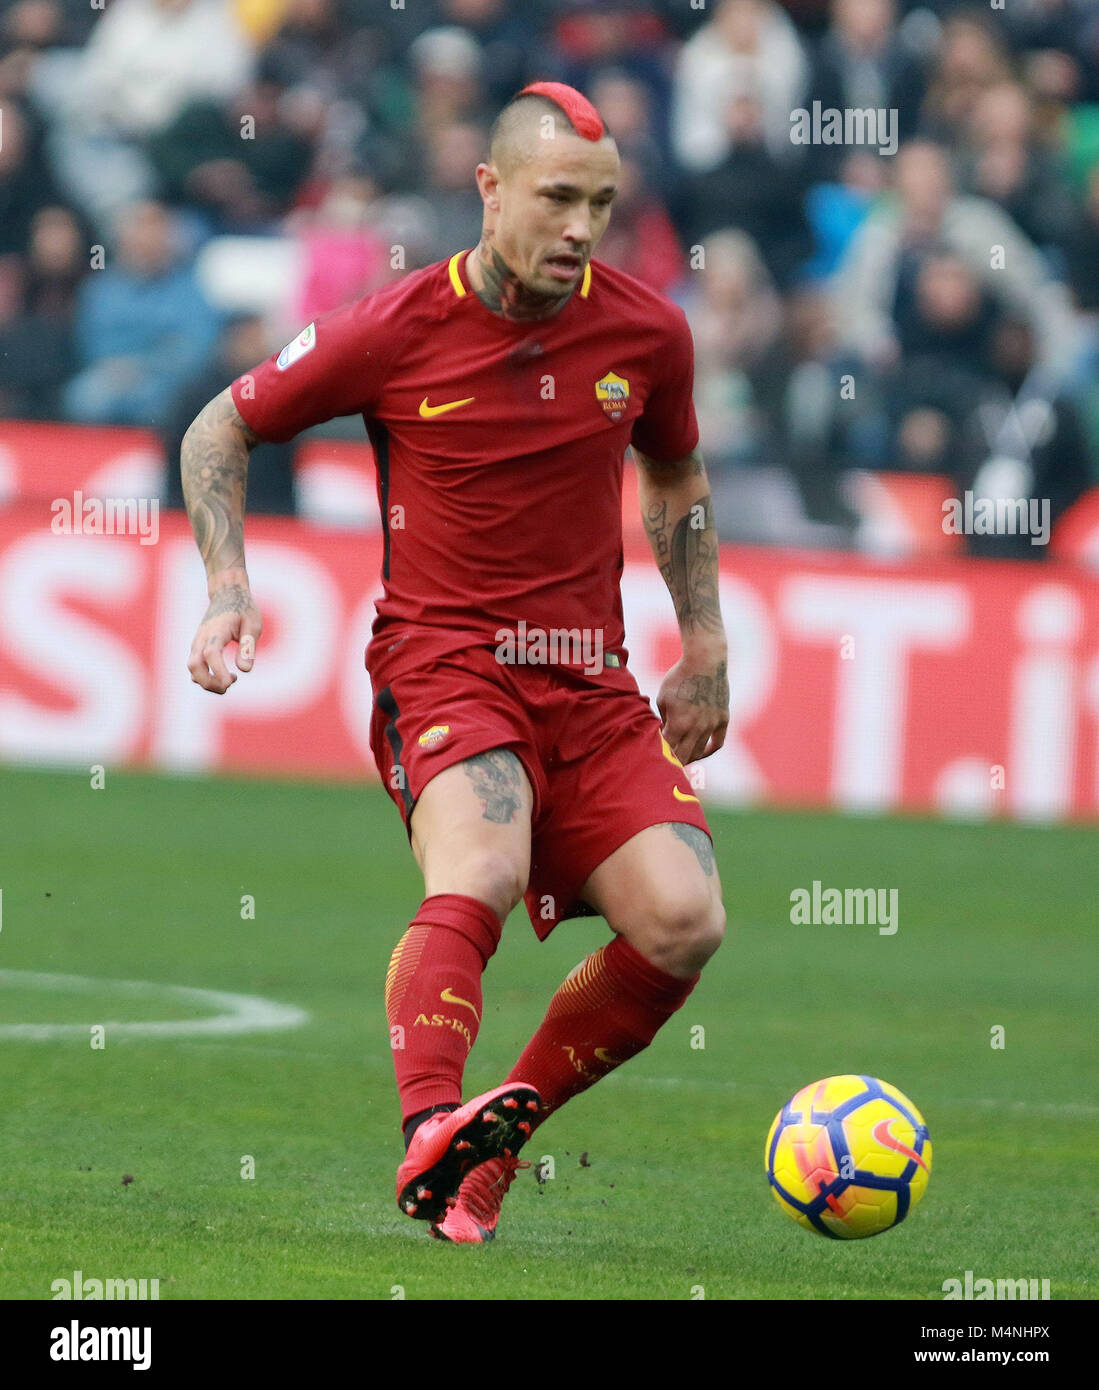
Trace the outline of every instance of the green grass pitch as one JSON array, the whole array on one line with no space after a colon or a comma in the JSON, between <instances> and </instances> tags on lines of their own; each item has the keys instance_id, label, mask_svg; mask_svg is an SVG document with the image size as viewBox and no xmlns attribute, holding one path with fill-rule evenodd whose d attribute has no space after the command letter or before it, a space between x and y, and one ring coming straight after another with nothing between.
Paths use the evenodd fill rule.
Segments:
<instances>
[{"instance_id":1,"label":"green grass pitch","mask_svg":"<svg viewBox=\"0 0 1099 1390\"><path fill-rule=\"evenodd\" d=\"M949 1277L1050 1278L1053 1298L1093 1298L1088 1252L1094 1221L1094 1001L1099 863L1093 830L753 812L712 814L732 932L687 1005L643 1055L567 1107L538 1133L525 1156L552 1155L556 1174L541 1187L523 1172L505 1206L498 1240L488 1248L446 1247L395 1209L392 1181L401 1146L381 988L389 953L419 900L419 881L396 814L379 788L110 775L100 791L84 775L0 770L0 969L155 982L256 995L308 1011L302 1027L230 1037L111 1037L97 1050L86 1033L35 1041L0 1035L0 1298L48 1298L55 1278L159 1278L162 1298L542 1299L722 1298L937 1299ZM866 1242L830 1242L799 1229L777 1209L763 1178L762 1147L772 1116L799 1085L844 1070L869 1072L897 1084L925 1112L936 1151L926 1200L899 1229ZM607 936L601 921L568 922L539 947L522 911L514 913L486 978L485 1020L467 1072L467 1095L497 1084L538 1022L561 977ZM89 984L77 995L0 974L0 1024L201 1018L213 1010L195 1002ZM812 884L899 889L899 930L790 924L790 892ZM255 896L255 919L241 918L242 895ZM990 1046L993 1027L1004 1028L1004 1048Z\"/></svg>"}]
</instances>

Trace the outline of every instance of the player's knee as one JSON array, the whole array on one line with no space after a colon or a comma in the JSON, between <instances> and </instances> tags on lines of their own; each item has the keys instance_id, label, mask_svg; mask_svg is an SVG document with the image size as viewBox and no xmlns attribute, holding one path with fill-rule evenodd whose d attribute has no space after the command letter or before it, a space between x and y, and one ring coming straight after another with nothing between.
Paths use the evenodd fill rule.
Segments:
<instances>
[{"instance_id":1,"label":"player's knee","mask_svg":"<svg viewBox=\"0 0 1099 1390\"><path fill-rule=\"evenodd\" d=\"M491 849L479 849L467 852L451 868L447 876L451 886L444 890L464 894L490 905L502 922L524 895L529 871L507 853Z\"/></svg>"},{"instance_id":2,"label":"player's knee","mask_svg":"<svg viewBox=\"0 0 1099 1390\"><path fill-rule=\"evenodd\" d=\"M722 903L705 890L652 904L645 936L649 949L644 953L660 968L672 974L698 973L718 949L724 937L726 917Z\"/></svg>"}]
</instances>

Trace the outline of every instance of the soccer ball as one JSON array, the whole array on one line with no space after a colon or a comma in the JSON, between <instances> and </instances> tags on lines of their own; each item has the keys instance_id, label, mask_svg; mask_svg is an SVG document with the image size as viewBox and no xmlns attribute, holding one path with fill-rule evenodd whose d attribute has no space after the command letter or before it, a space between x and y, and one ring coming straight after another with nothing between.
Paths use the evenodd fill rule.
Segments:
<instances>
[{"instance_id":1,"label":"soccer ball","mask_svg":"<svg viewBox=\"0 0 1099 1390\"><path fill-rule=\"evenodd\" d=\"M783 1211L805 1228L834 1239L856 1239L880 1234L900 1223L924 1195L932 1166L932 1149L928 1128L916 1107L895 1086L865 1075L839 1075L805 1086L796 1093L774 1119L766 1143L765 1166L773 1193Z\"/></svg>"}]
</instances>

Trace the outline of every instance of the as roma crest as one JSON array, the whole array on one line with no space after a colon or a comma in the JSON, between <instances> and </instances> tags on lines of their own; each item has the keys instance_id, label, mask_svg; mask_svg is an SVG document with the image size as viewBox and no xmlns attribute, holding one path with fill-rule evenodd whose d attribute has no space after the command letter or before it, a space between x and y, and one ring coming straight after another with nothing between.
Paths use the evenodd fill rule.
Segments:
<instances>
[{"instance_id":1,"label":"as roma crest","mask_svg":"<svg viewBox=\"0 0 1099 1390\"><path fill-rule=\"evenodd\" d=\"M618 421L625 414L629 400L629 382L611 371L595 384L595 393L603 409L612 421Z\"/></svg>"}]
</instances>

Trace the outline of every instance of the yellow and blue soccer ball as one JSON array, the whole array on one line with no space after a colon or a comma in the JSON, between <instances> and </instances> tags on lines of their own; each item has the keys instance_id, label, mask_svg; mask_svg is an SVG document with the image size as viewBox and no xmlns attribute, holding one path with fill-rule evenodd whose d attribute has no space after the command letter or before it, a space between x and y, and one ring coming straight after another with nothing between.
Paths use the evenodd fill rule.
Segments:
<instances>
[{"instance_id":1,"label":"yellow and blue soccer ball","mask_svg":"<svg viewBox=\"0 0 1099 1390\"><path fill-rule=\"evenodd\" d=\"M921 1200L930 1178L933 1148L923 1116L901 1091L885 1082L865 1075L838 1075L804 1086L783 1107L772 1124L766 1143L765 1163L771 1189L782 1210L803 1227L833 1239L857 1239L880 1234L899 1224Z\"/></svg>"}]
</instances>

